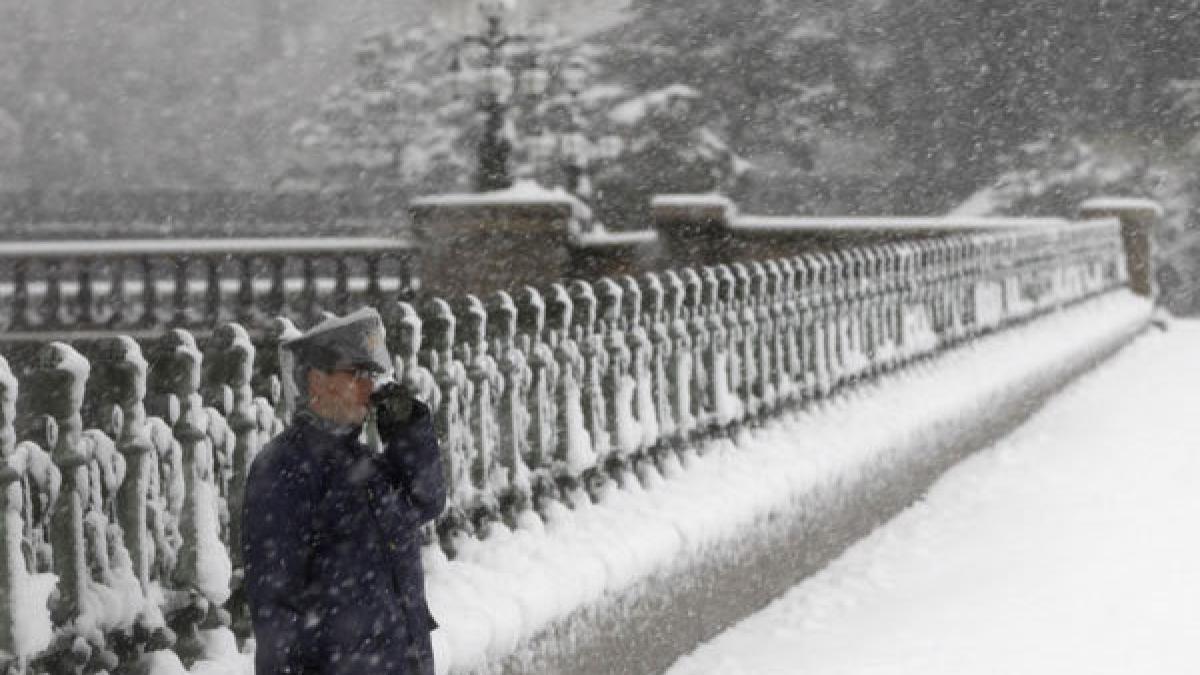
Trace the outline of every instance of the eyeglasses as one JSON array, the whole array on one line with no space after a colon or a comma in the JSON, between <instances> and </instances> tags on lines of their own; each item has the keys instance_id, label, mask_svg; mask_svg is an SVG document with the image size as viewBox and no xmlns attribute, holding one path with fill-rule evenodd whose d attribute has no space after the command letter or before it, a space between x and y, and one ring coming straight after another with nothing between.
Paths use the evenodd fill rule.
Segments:
<instances>
[{"instance_id":1,"label":"eyeglasses","mask_svg":"<svg viewBox=\"0 0 1200 675\"><path fill-rule=\"evenodd\" d=\"M346 373L352 375L355 380L373 380L376 376L375 370L363 367L351 367L349 368L338 368L333 370L334 373Z\"/></svg>"}]
</instances>

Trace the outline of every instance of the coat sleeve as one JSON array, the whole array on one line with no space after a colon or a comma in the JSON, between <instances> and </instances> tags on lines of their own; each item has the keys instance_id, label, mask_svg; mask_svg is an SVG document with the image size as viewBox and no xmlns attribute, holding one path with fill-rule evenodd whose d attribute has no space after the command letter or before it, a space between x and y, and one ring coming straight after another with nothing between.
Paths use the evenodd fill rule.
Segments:
<instances>
[{"instance_id":1,"label":"coat sleeve","mask_svg":"<svg viewBox=\"0 0 1200 675\"><path fill-rule=\"evenodd\" d=\"M384 440L384 461L390 480L399 488L410 506L411 526L417 527L437 517L445 509L446 489L440 449L432 424L432 416L428 407L420 401L414 401L412 414L409 420Z\"/></svg>"},{"instance_id":2,"label":"coat sleeve","mask_svg":"<svg viewBox=\"0 0 1200 675\"><path fill-rule=\"evenodd\" d=\"M316 617L311 615L306 592L313 545L313 515L317 498L316 480L311 469L292 459L293 455L286 446L252 466L247 482L242 545L245 564L245 587L256 636L256 674L261 675L290 675L316 671L315 640Z\"/></svg>"}]
</instances>

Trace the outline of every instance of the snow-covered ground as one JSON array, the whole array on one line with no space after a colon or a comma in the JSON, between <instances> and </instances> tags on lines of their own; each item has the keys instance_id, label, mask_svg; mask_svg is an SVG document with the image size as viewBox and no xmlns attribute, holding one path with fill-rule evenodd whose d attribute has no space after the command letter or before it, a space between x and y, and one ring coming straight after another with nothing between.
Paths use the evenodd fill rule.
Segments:
<instances>
[{"instance_id":1,"label":"snow-covered ground","mask_svg":"<svg viewBox=\"0 0 1200 675\"><path fill-rule=\"evenodd\" d=\"M1200 388L1200 322L1175 321L1166 332L1153 332L1065 391L1013 435L948 471L924 499L766 608L678 661L668 675L802 673L806 675L963 674L1200 673Z\"/></svg>"}]
</instances>

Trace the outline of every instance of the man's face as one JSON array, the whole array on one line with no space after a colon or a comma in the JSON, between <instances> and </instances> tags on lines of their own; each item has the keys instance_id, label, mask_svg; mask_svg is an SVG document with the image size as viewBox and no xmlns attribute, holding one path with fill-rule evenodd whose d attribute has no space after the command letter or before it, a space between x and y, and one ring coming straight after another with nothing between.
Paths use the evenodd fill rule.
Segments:
<instances>
[{"instance_id":1,"label":"man's face","mask_svg":"<svg viewBox=\"0 0 1200 675\"><path fill-rule=\"evenodd\" d=\"M309 405L314 413L337 424L350 425L358 425L364 422L368 414L369 398L375 385L370 373L364 370L351 368L334 370L327 372L314 369L308 371Z\"/></svg>"}]
</instances>

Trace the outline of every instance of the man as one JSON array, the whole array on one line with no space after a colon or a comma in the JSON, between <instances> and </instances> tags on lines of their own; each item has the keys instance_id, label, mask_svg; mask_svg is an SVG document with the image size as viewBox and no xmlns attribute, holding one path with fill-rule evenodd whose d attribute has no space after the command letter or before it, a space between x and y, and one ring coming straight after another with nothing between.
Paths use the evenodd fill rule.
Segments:
<instances>
[{"instance_id":1,"label":"man","mask_svg":"<svg viewBox=\"0 0 1200 675\"><path fill-rule=\"evenodd\" d=\"M387 376L392 370L379 313L368 309L328 320L285 345L295 356L295 378L301 394L293 423L261 451L252 464L246 487L243 535L246 593L254 623L257 675L310 674L432 675L433 667L430 631L437 627L426 606L418 529L441 513L446 499L442 467L429 409ZM373 411L383 450L375 453L358 440L366 419Z\"/></svg>"}]
</instances>

